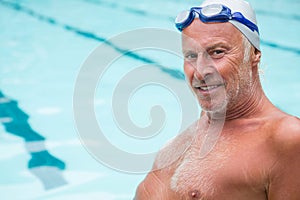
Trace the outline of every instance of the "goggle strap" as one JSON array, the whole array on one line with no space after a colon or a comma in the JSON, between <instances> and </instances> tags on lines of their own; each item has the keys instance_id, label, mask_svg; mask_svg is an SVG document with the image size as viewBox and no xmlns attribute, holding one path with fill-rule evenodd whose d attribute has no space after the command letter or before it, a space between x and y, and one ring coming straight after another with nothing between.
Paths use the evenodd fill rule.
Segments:
<instances>
[{"instance_id":1,"label":"goggle strap","mask_svg":"<svg viewBox=\"0 0 300 200\"><path fill-rule=\"evenodd\" d=\"M236 12L232 14L232 20L234 20L240 22L240 23L245 25L246 26L251 30L254 32L255 30L259 35L259 31L257 26L252 22L246 18L239 12Z\"/></svg>"}]
</instances>

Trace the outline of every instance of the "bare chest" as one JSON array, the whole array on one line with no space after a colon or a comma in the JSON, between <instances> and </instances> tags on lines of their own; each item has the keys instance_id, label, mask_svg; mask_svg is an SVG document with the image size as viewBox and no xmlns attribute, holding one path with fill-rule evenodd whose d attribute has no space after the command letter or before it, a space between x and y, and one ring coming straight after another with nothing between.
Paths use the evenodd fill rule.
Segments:
<instances>
[{"instance_id":1,"label":"bare chest","mask_svg":"<svg viewBox=\"0 0 300 200\"><path fill-rule=\"evenodd\" d=\"M237 140L225 139L222 141L221 137L221 141L207 154L203 157L201 154L201 149L199 144L192 145L175 167L169 181L171 190L178 195L179 199L197 199L201 200L220 199L253 199L262 200L267 199L265 193L267 178L267 171L264 163L265 153L259 144L252 143L250 142L243 144L243 140L238 142Z\"/></svg>"}]
</instances>

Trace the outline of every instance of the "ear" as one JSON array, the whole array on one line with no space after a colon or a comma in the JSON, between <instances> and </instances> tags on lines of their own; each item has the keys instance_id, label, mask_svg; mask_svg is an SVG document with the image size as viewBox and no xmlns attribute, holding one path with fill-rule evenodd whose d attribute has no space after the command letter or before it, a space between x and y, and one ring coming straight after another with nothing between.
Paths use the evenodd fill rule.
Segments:
<instances>
[{"instance_id":1,"label":"ear","mask_svg":"<svg viewBox=\"0 0 300 200\"><path fill-rule=\"evenodd\" d=\"M258 66L259 63L261 58L261 51L260 51L257 49L253 47L254 51L251 52L253 52L252 55L252 67Z\"/></svg>"}]
</instances>

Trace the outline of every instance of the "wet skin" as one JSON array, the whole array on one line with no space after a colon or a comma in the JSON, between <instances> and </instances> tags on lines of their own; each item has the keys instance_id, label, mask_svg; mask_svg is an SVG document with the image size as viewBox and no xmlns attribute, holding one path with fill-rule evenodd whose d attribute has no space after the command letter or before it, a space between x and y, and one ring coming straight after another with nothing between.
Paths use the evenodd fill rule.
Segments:
<instances>
[{"instance_id":1,"label":"wet skin","mask_svg":"<svg viewBox=\"0 0 300 200\"><path fill-rule=\"evenodd\" d=\"M138 186L135 198L137 200L183 200L187 199L216 200L263 200L267 199L276 200L295 200L300 199L300 120L277 109L266 97L261 87L258 74L258 65L261 53L252 47L250 51L250 56L248 60L244 61L244 47L241 33L230 23L203 24L199 19L195 21L183 31L182 42L184 58L184 70L189 83L203 110L200 119L186 131L177 137L161 150L154 164L153 171L148 174L142 183ZM218 139L204 156L200 156L205 136L214 135L219 130ZM181 149L185 149L180 155L175 154Z\"/></svg>"}]
</instances>

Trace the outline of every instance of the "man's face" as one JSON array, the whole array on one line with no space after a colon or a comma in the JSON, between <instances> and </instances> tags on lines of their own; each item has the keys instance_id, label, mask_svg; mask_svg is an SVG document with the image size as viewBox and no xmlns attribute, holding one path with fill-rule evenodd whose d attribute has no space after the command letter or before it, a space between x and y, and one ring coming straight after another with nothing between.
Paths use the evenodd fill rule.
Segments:
<instances>
[{"instance_id":1,"label":"man's face","mask_svg":"<svg viewBox=\"0 0 300 200\"><path fill-rule=\"evenodd\" d=\"M184 58L184 70L187 78L192 89L196 95L203 110L212 112L223 111L233 108L238 102L244 100L241 98L250 98L248 96L251 83L251 70L249 61L244 61L244 50L245 50L241 33L230 23L218 23L204 24L199 19L195 19L191 25L184 29L182 37L182 47Z\"/></svg>"}]
</instances>

